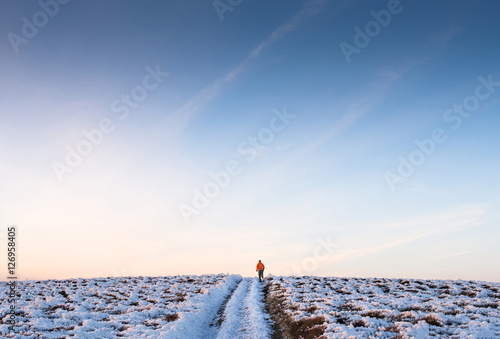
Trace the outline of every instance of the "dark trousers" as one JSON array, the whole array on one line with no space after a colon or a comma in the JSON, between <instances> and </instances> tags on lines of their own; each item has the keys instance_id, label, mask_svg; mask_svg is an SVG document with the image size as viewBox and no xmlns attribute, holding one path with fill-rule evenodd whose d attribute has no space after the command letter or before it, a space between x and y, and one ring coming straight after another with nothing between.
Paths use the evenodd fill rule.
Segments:
<instances>
[{"instance_id":1,"label":"dark trousers","mask_svg":"<svg viewBox=\"0 0 500 339\"><path fill-rule=\"evenodd\" d=\"M259 270L258 273L259 277L259 281L262 282L264 278L264 270Z\"/></svg>"}]
</instances>

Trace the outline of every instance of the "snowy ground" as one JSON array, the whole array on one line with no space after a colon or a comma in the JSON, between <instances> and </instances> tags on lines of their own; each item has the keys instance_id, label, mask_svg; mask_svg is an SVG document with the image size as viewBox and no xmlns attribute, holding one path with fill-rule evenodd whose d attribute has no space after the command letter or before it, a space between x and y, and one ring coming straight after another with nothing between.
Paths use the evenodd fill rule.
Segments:
<instances>
[{"instance_id":1,"label":"snowy ground","mask_svg":"<svg viewBox=\"0 0 500 339\"><path fill-rule=\"evenodd\" d=\"M218 339L250 338L248 339L259 338L270 338L271 334L271 329L268 315L263 311L264 307L262 290L263 284L258 282L258 279L244 278L240 283L227 304L221 318L221 325L216 337Z\"/></svg>"},{"instance_id":2,"label":"snowy ground","mask_svg":"<svg viewBox=\"0 0 500 339\"><path fill-rule=\"evenodd\" d=\"M373 279L340 278L326 277L271 277L274 284L271 288L271 293L284 295L289 304L288 312L297 320L317 316L324 316L326 325L326 336L333 338L396 338L425 338L429 337L450 338L500 338L500 283L438 280Z\"/></svg>"},{"instance_id":3,"label":"snowy ground","mask_svg":"<svg viewBox=\"0 0 500 339\"><path fill-rule=\"evenodd\" d=\"M9 332L7 323L9 306L7 299L7 286L5 282L0 283L1 316L0 323L0 336L8 338L60 338L65 337L90 338L140 337L161 338L268 338L271 332L268 318L263 312L263 299L262 288L264 284L259 284L256 279L246 278L242 279L240 275L206 275L200 276L150 277L129 277L97 279L79 279L36 281L19 281L16 290L18 296L17 303L17 324L15 333Z\"/></svg>"},{"instance_id":4,"label":"snowy ground","mask_svg":"<svg viewBox=\"0 0 500 339\"><path fill-rule=\"evenodd\" d=\"M19 281L17 288L17 324L15 333L10 333L6 322L8 318L7 286L5 282L0 283L0 338L59 338L66 337L89 338L139 337L146 338L272 338L271 320L264 310L264 283L258 283L257 278L243 278L238 275L221 275L155 277L132 277L35 281ZM271 277L265 281L270 283L269 296L280 295L286 301L284 312L296 321L318 317L324 318L324 338L424 338L428 337L453 338L500 338L500 283L430 280L368 279L321 277Z\"/></svg>"}]
</instances>

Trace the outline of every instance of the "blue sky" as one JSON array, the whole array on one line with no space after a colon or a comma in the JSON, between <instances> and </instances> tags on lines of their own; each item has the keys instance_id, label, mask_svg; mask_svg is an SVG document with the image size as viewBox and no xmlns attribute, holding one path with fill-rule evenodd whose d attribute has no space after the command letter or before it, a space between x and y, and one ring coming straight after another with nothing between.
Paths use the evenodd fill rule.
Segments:
<instances>
[{"instance_id":1,"label":"blue sky","mask_svg":"<svg viewBox=\"0 0 500 339\"><path fill-rule=\"evenodd\" d=\"M258 258L267 264L267 273L490 280L498 282L500 179L499 169L500 46L497 42L499 4L493 1L444 1L437 3L418 1L232 1L233 7L225 1L150 1L146 3L127 1L45 1L38 2L3 1L0 7L0 106L0 221L4 244L7 225L18 225L19 276L30 279L124 275L167 275L229 272L251 275ZM341 44L348 44L358 52L345 56ZM377 23L375 16L385 18L386 24Z\"/></svg>"}]
</instances>

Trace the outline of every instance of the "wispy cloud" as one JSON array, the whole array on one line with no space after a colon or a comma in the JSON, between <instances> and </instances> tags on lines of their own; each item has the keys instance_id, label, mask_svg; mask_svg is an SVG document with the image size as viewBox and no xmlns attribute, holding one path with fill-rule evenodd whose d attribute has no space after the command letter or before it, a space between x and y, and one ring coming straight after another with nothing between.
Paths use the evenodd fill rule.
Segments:
<instances>
[{"instance_id":1,"label":"wispy cloud","mask_svg":"<svg viewBox=\"0 0 500 339\"><path fill-rule=\"evenodd\" d=\"M458 35L462 32L463 28L457 24L453 24L449 26L448 25L447 29L442 32L436 36L434 37L433 41L436 45L440 45L446 47L448 47L450 42Z\"/></svg>"},{"instance_id":2,"label":"wispy cloud","mask_svg":"<svg viewBox=\"0 0 500 339\"><path fill-rule=\"evenodd\" d=\"M290 161L300 158L305 154L308 154L315 150L332 139L337 137L359 120L368 114L381 102L390 94L396 83L400 78L422 64L443 52L447 47L450 41L461 32L460 27L453 25L439 35L437 44L432 38L429 47L432 52L427 52L422 56L416 56L410 57L399 64L386 68L378 69L372 72L376 79L376 85L370 90L366 90L360 95L361 89L356 89L354 104L347 105L343 110L345 113L339 117L339 119L325 130L322 134L308 143L300 147L289 160ZM285 163L279 165L280 169Z\"/></svg>"},{"instance_id":3,"label":"wispy cloud","mask_svg":"<svg viewBox=\"0 0 500 339\"><path fill-rule=\"evenodd\" d=\"M321 11L328 2L325 0L311 0L306 2L302 9L287 21L276 29L272 34L257 47L253 50L245 60L245 62L249 61L254 58L258 57L261 52L267 47L273 44L280 39L285 36L306 21L311 17L315 15Z\"/></svg>"},{"instance_id":4,"label":"wispy cloud","mask_svg":"<svg viewBox=\"0 0 500 339\"><path fill-rule=\"evenodd\" d=\"M399 65L381 69L374 71L376 75L384 76L392 80L396 80L406 73L445 52L454 38L462 32L462 28L460 26L453 24L442 31L434 34L428 38L428 41L421 50L421 52L412 55L408 55L403 62Z\"/></svg>"},{"instance_id":5,"label":"wispy cloud","mask_svg":"<svg viewBox=\"0 0 500 339\"><path fill-rule=\"evenodd\" d=\"M271 170L266 173L266 175L273 173L281 173L283 168L287 167L293 162L302 159L306 155L311 154L320 147L333 139L340 137L341 135L359 120L370 113L380 101L384 99L389 93L397 78L387 78L377 84L374 89L365 91L364 93L360 94L363 90L359 88L352 96L356 98L354 103L349 102L343 107L336 107L335 109L344 113L334 122L322 131L323 132L315 138L294 150L286 160L282 161ZM298 115L301 112L291 112Z\"/></svg>"},{"instance_id":6,"label":"wispy cloud","mask_svg":"<svg viewBox=\"0 0 500 339\"><path fill-rule=\"evenodd\" d=\"M466 251L462 251L454 253L447 254L442 256L439 258L437 259L446 259L454 257L460 256L471 253L472 252L468 250Z\"/></svg>"},{"instance_id":7,"label":"wispy cloud","mask_svg":"<svg viewBox=\"0 0 500 339\"><path fill-rule=\"evenodd\" d=\"M326 265L343 262L352 259L377 254L396 247L414 242L415 241L440 234L451 232L461 228L475 227L481 224L481 218L484 214L486 210L478 206L474 206L463 206L436 214L424 216L413 221L404 221L397 222L405 227L406 231L396 234L394 224L395 223L387 224L388 227L374 227L377 231L371 236L365 235L373 245L366 245L342 250L334 254L331 259L322 265ZM463 251L449 256L457 256L469 253L469 251ZM377 243L378 239L384 239L385 241Z\"/></svg>"},{"instance_id":8,"label":"wispy cloud","mask_svg":"<svg viewBox=\"0 0 500 339\"><path fill-rule=\"evenodd\" d=\"M271 33L270 35L248 54L246 58L237 66L225 75L207 86L173 113L156 128L158 132L168 126L171 132L170 137L174 138L177 135L184 129L192 118L206 105L218 95L232 82L241 74L249 68L252 62L260 56L262 52L293 31L312 17L321 11L327 4L327 0L309 0L304 5L302 9Z\"/></svg>"}]
</instances>

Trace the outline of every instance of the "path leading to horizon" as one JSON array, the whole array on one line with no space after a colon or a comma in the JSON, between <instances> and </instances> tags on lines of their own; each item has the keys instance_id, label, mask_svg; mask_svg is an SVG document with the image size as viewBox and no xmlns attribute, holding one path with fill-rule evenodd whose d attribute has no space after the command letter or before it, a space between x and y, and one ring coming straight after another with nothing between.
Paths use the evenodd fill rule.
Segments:
<instances>
[{"instance_id":1,"label":"path leading to horizon","mask_svg":"<svg viewBox=\"0 0 500 339\"><path fill-rule=\"evenodd\" d=\"M180 338L187 339L196 338L219 339L231 339L240 338L265 339L272 338L271 322L265 309L263 288L266 283L260 283L257 278L233 276L228 278L225 284L219 288L209 291L207 295L203 296L199 303L192 304L196 311L191 313L185 314L171 328L164 338Z\"/></svg>"},{"instance_id":2,"label":"path leading to horizon","mask_svg":"<svg viewBox=\"0 0 500 339\"><path fill-rule=\"evenodd\" d=\"M271 338L271 328L269 322L269 318L264 308L262 289L265 283L259 283L258 279L254 278L243 278L235 289L226 305L223 313L220 319L222 321L216 337L218 339L249 338Z\"/></svg>"}]
</instances>

